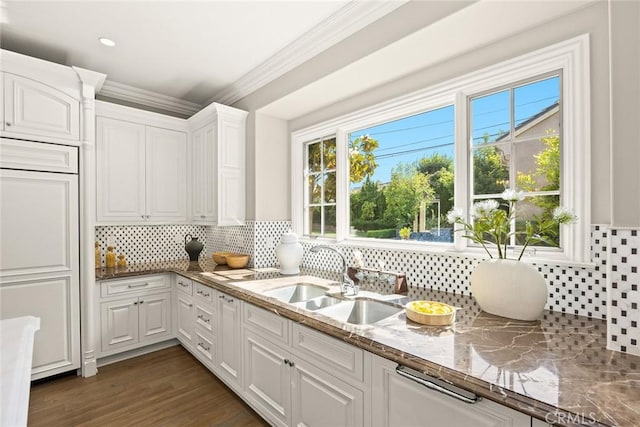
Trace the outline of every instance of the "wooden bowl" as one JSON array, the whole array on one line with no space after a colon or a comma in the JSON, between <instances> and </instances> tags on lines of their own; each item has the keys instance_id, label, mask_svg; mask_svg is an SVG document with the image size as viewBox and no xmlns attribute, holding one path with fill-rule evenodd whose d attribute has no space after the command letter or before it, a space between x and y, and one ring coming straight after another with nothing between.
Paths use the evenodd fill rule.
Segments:
<instances>
[{"instance_id":1,"label":"wooden bowl","mask_svg":"<svg viewBox=\"0 0 640 427\"><path fill-rule=\"evenodd\" d=\"M235 269L239 268L243 268L247 266L249 259L249 255L243 254L231 254L226 256L226 261L228 266Z\"/></svg>"},{"instance_id":2,"label":"wooden bowl","mask_svg":"<svg viewBox=\"0 0 640 427\"><path fill-rule=\"evenodd\" d=\"M433 326L445 326L450 325L455 321L456 308L446 304L433 301L423 301L419 300L407 303L406 307L406 316L411 320L421 324ZM423 304L434 304L434 303L446 308L449 312L441 314L433 314L421 312L416 309L417 306Z\"/></svg>"},{"instance_id":3,"label":"wooden bowl","mask_svg":"<svg viewBox=\"0 0 640 427\"><path fill-rule=\"evenodd\" d=\"M223 265L227 264L226 258L227 256L233 254L230 252L215 252L211 254L214 262L219 265Z\"/></svg>"}]
</instances>

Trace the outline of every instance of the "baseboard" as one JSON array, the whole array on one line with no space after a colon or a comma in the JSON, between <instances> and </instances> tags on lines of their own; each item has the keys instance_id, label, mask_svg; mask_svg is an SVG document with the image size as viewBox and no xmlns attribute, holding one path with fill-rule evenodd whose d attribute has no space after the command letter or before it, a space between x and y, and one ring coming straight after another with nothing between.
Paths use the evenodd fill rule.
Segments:
<instances>
[{"instance_id":1,"label":"baseboard","mask_svg":"<svg viewBox=\"0 0 640 427\"><path fill-rule=\"evenodd\" d=\"M97 359L97 366L99 367L104 366L153 352L181 344L176 338L153 344L139 348L108 356Z\"/></svg>"}]
</instances>

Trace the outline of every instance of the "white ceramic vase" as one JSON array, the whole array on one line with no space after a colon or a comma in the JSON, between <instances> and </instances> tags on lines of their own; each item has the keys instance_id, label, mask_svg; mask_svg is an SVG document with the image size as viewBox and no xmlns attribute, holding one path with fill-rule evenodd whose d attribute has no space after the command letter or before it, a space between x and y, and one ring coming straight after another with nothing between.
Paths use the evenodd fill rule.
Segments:
<instances>
[{"instance_id":1,"label":"white ceramic vase","mask_svg":"<svg viewBox=\"0 0 640 427\"><path fill-rule=\"evenodd\" d=\"M499 316L513 319L530 321L538 319L541 315L546 304L548 292L545 280L538 270L528 263L509 259L490 259L479 264L474 270L470 277L471 285L471 291L482 309L486 312Z\"/></svg>"},{"instance_id":2,"label":"white ceramic vase","mask_svg":"<svg viewBox=\"0 0 640 427\"><path fill-rule=\"evenodd\" d=\"M280 274L290 275L299 274L299 267L302 260L304 251L302 246L298 241L298 236L294 233L291 232L282 234L281 242L276 248L276 255L280 265Z\"/></svg>"}]
</instances>

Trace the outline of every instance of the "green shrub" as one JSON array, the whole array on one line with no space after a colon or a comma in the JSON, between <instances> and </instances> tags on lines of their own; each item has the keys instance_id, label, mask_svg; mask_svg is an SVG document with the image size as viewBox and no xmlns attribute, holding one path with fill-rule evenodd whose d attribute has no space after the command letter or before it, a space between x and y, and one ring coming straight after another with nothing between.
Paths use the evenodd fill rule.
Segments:
<instances>
[{"instance_id":1,"label":"green shrub","mask_svg":"<svg viewBox=\"0 0 640 427\"><path fill-rule=\"evenodd\" d=\"M396 236L396 229L394 228L389 228L391 229L387 229L371 230L367 231L366 236L372 238L395 238Z\"/></svg>"}]
</instances>

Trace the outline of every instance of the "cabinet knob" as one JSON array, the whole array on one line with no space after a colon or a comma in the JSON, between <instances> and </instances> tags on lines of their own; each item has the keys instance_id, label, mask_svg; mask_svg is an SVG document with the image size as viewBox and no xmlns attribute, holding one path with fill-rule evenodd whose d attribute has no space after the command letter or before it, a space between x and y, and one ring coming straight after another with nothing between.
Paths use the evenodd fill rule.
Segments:
<instances>
[{"instance_id":1,"label":"cabinet knob","mask_svg":"<svg viewBox=\"0 0 640 427\"><path fill-rule=\"evenodd\" d=\"M145 219L145 215L141 215L141 218L144 219Z\"/></svg>"},{"instance_id":2,"label":"cabinet knob","mask_svg":"<svg viewBox=\"0 0 640 427\"><path fill-rule=\"evenodd\" d=\"M132 303L134 304L132 305L136 305L139 303L136 301Z\"/></svg>"},{"instance_id":3,"label":"cabinet knob","mask_svg":"<svg viewBox=\"0 0 640 427\"><path fill-rule=\"evenodd\" d=\"M12 123L11 122L7 122L4 124L8 127L12 126Z\"/></svg>"},{"instance_id":4,"label":"cabinet knob","mask_svg":"<svg viewBox=\"0 0 640 427\"><path fill-rule=\"evenodd\" d=\"M193 304L188 304L188 307L191 307L189 308L193 307Z\"/></svg>"},{"instance_id":5,"label":"cabinet knob","mask_svg":"<svg viewBox=\"0 0 640 427\"><path fill-rule=\"evenodd\" d=\"M142 300L140 300L140 304L143 304L145 302Z\"/></svg>"}]
</instances>

